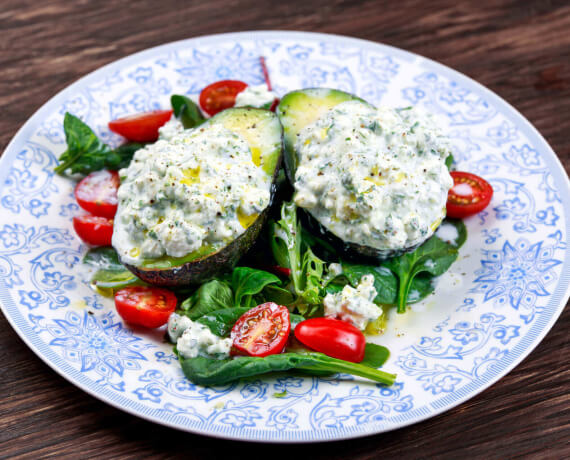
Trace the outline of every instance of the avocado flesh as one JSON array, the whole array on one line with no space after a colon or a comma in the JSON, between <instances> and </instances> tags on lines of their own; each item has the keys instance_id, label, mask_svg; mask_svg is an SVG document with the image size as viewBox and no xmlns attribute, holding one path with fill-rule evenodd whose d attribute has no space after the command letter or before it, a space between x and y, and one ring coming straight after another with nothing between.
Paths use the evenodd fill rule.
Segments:
<instances>
[{"instance_id":1,"label":"avocado flesh","mask_svg":"<svg viewBox=\"0 0 570 460\"><path fill-rule=\"evenodd\" d=\"M266 220L270 204L236 239L224 245L213 246L209 244L205 244L197 250L185 256L177 258L166 256L155 259L145 259L140 266L125 264L128 269L141 279L150 284L164 286L193 285L200 284L225 271L231 270L239 260L255 242ZM252 153L252 161L272 177L270 205L275 191L275 183L281 163L282 143L282 130L280 122L275 114L267 110L251 108L232 108L219 113L198 128L204 127L208 124L220 123L227 129L240 135L246 140Z\"/></svg>"},{"instance_id":2,"label":"avocado flesh","mask_svg":"<svg viewBox=\"0 0 570 460\"><path fill-rule=\"evenodd\" d=\"M284 136L284 154L286 173L292 185L295 181L295 174L298 158L295 146L297 135L303 128L315 122L328 111L342 102L353 100L357 100L370 105L362 99L354 95L338 90L322 88L309 88L288 93L281 100L276 111L283 126ZM412 246L396 249L381 249L343 240L324 225L308 210L303 209L302 218L306 226L315 234L324 238L348 258L362 262L363 257L372 261L382 260L415 250L421 243Z\"/></svg>"}]
</instances>

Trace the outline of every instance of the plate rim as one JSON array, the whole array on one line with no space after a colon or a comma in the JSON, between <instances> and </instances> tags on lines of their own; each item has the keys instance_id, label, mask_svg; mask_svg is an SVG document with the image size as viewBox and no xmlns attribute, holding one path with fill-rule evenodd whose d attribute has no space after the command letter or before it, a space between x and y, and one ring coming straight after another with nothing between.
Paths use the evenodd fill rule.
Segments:
<instances>
[{"instance_id":1,"label":"plate rim","mask_svg":"<svg viewBox=\"0 0 570 460\"><path fill-rule=\"evenodd\" d=\"M13 304L14 311L19 312L4 283L0 281L0 308L8 322L23 342L45 363L70 383L103 402L137 417L182 431L224 439L272 443L304 443L352 439L387 432L427 420L451 409L478 395L509 373L537 347L552 328L564 309L570 296L570 282L566 285L566 291L561 286L563 280L570 281L570 275L562 272L555 290L550 296L547 308L554 302L558 304L550 317L522 352L500 371L473 390L447 404L441 403L438 408L432 407L446 397L432 401L425 413L393 426L382 427L382 422L360 426L357 430L346 429L338 437L339 431L309 430L282 433L272 430L231 429L220 433L213 431L214 426L204 429L185 426L176 423L177 416L172 416L168 420L137 411L133 406L140 403L120 404L104 394L109 390L102 388L97 392L82 382L82 374L75 378L72 374L77 371L64 361L58 366L59 356L53 352L55 359L51 359L34 344L32 338L27 335L17 323L17 319L8 314L9 303ZM422 66L434 68L444 76L467 81L482 95L504 111L514 113L524 128L524 133L532 143L547 150L540 156L556 169L549 168L560 188L561 194L570 195L570 181L564 167L555 152L538 130L515 108L500 96L468 76L429 58L383 43L343 35L312 32L273 30L256 30L206 35L183 39L148 48L110 62L75 80L42 104L20 127L7 145L0 159L0 191L11 168L1 166L12 163L17 153L16 144L32 130L36 121L78 87L86 84L112 68L120 68L158 53L173 50L185 45L199 46L218 41L257 39L294 39L325 40L353 44L362 48L387 50L395 56ZM566 236L570 228L570 213L565 212ZM295 433L300 434L311 432L312 436L293 439ZM517 346L530 335L538 320L523 337ZM565 251L565 261L570 253L570 244ZM257 438L265 433L270 434L270 438ZM426 408L425 404L414 410ZM62 367L70 367L67 373ZM24 323L24 328L30 326Z\"/></svg>"}]
</instances>

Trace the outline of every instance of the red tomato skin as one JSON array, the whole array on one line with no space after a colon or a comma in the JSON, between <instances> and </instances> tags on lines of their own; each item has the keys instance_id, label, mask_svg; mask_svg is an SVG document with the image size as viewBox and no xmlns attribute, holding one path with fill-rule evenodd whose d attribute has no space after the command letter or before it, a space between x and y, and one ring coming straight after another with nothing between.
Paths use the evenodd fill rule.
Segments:
<instances>
[{"instance_id":1,"label":"red tomato skin","mask_svg":"<svg viewBox=\"0 0 570 460\"><path fill-rule=\"evenodd\" d=\"M282 352L288 340L290 332L290 319L287 307L278 305L272 302L267 302L251 309L242 315L235 324L232 329L230 336L233 342L232 348L230 352L231 355L242 355L259 357L263 357L274 354L278 354ZM257 332L254 325L259 325L262 321L266 322L259 327L265 327L265 334L268 334L271 327L276 327L275 332L268 343L242 343L247 337L247 332ZM274 326L277 318L280 322L280 327ZM249 322L252 318L257 319L253 325ZM269 319L262 317L265 313ZM262 337L264 334L257 334Z\"/></svg>"},{"instance_id":2,"label":"red tomato skin","mask_svg":"<svg viewBox=\"0 0 570 460\"><path fill-rule=\"evenodd\" d=\"M110 246L113 232L113 220L98 216L88 215L81 215L73 218L73 226L80 239L86 243L93 246Z\"/></svg>"},{"instance_id":3,"label":"red tomato skin","mask_svg":"<svg viewBox=\"0 0 570 460\"><path fill-rule=\"evenodd\" d=\"M201 109L210 116L213 116L221 111L234 106L237 94L245 89L248 85L242 81L234 80L221 80L205 87L200 93L199 102Z\"/></svg>"},{"instance_id":4,"label":"red tomato skin","mask_svg":"<svg viewBox=\"0 0 570 460\"><path fill-rule=\"evenodd\" d=\"M487 207L491 200L493 193L493 188L486 180L476 175L467 172L451 171L451 175L454 181L454 186L449 190L446 208L448 217L461 219L478 213ZM475 193L472 195L467 196L455 195L454 190L455 186L463 183L469 184Z\"/></svg>"},{"instance_id":5,"label":"red tomato skin","mask_svg":"<svg viewBox=\"0 0 570 460\"><path fill-rule=\"evenodd\" d=\"M361 331L350 323L337 319L325 317L315 318L304 320L296 326L294 332L296 339L308 347L316 351L321 352L331 357L357 363L361 362L364 359L366 340Z\"/></svg>"},{"instance_id":6,"label":"red tomato skin","mask_svg":"<svg viewBox=\"0 0 570 460\"><path fill-rule=\"evenodd\" d=\"M158 129L166 123L172 116L173 110L157 110L149 112L141 113L132 115L114 120L108 123L109 129L114 132L124 137L131 142L153 142L157 140L159 135Z\"/></svg>"},{"instance_id":7,"label":"red tomato skin","mask_svg":"<svg viewBox=\"0 0 570 460\"><path fill-rule=\"evenodd\" d=\"M280 100L279 98L276 98L273 102L269 110L273 112L275 112L276 109L279 104Z\"/></svg>"},{"instance_id":8,"label":"red tomato skin","mask_svg":"<svg viewBox=\"0 0 570 460\"><path fill-rule=\"evenodd\" d=\"M117 196L117 192L119 185L119 177L116 171L101 170L90 174L81 180L77 185L74 192L75 197L79 206L93 215L112 219L116 213L118 201Z\"/></svg>"},{"instance_id":9,"label":"red tomato skin","mask_svg":"<svg viewBox=\"0 0 570 460\"><path fill-rule=\"evenodd\" d=\"M175 311L177 301L176 296L170 291L161 288L141 286L123 288L115 293L115 304L118 314L127 322L143 326L149 328L156 328L166 324L170 315ZM157 307L157 302L161 305Z\"/></svg>"}]
</instances>

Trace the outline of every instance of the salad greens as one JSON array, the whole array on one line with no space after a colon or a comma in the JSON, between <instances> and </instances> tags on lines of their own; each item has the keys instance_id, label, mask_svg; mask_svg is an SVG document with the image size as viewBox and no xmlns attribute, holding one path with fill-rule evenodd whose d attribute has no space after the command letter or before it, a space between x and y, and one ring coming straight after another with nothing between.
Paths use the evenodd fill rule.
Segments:
<instances>
[{"instance_id":1,"label":"salad greens","mask_svg":"<svg viewBox=\"0 0 570 460\"><path fill-rule=\"evenodd\" d=\"M399 313L405 312L406 304L418 302L434 291L432 280L447 271L458 255L458 249L466 240L466 228L461 220L446 219L443 224L455 226L459 236L456 242L445 242L435 235L429 239L414 251L374 264L356 264L341 260L342 274L328 281L323 277L325 262L313 253L311 246L317 248L331 261L339 260L339 255L327 242L304 231L298 222L295 204L284 202L281 211L281 220L270 224L270 242L273 254L278 264L291 269L291 290L297 295L297 299L287 305L296 307L300 314L308 316L318 308L326 294L339 292L348 283L356 287L364 275L373 275L377 296L373 302L382 305L396 305Z\"/></svg>"},{"instance_id":2,"label":"salad greens","mask_svg":"<svg viewBox=\"0 0 570 460\"><path fill-rule=\"evenodd\" d=\"M226 282L215 279L201 285L192 295L181 304L179 308L183 311L183 314L194 320L214 311L234 307L232 288Z\"/></svg>"},{"instance_id":3,"label":"salad greens","mask_svg":"<svg viewBox=\"0 0 570 460\"><path fill-rule=\"evenodd\" d=\"M252 307L258 304L254 296L262 291L266 286L280 284L281 280L276 276L265 271L247 267L238 267L232 271L231 285L234 292L234 305L239 306Z\"/></svg>"},{"instance_id":4,"label":"salad greens","mask_svg":"<svg viewBox=\"0 0 570 460\"><path fill-rule=\"evenodd\" d=\"M136 150L140 149L144 145L137 143L129 143L114 149L102 142L91 129L91 128L77 117L66 111L64 118L64 131L66 138L67 146L67 150L63 152L59 158L60 164L54 168L55 172L62 175L68 170L73 174L77 174L86 175L92 172L104 169L115 170L128 166Z\"/></svg>"},{"instance_id":5,"label":"salad greens","mask_svg":"<svg viewBox=\"0 0 570 460\"><path fill-rule=\"evenodd\" d=\"M271 372L295 369L319 373L346 373L366 378L387 385L392 385L395 381L396 375L379 370L362 363L358 364L333 358L319 352L287 352L280 354L270 355L262 358L247 356L221 360L199 357L188 359L181 359L182 369L186 377L195 383L205 385L221 385L242 378L265 374ZM368 362L377 361L382 352L375 350L374 355Z\"/></svg>"},{"instance_id":6,"label":"salad greens","mask_svg":"<svg viewBox=\"0 0 570 460\"><path fill-rule=\"evenodd\" d=\"M171 96L171 104L175 116L180 119L185 129L193 128L203 123L206 119L203 117L201 112L197 105L190 99L183 95L175 95L177 94Z\"/></svg>"},{"instance_id":7,"label":"salad greens","mask_svg":"<svg viewBox=\"0 0 570 460\"><path fill-rule=\"evenodd\" d=\"M301 314L307 316L314 312L321 305L324 292L323 280L324 262L314 254L310 247L303 241L301 227L297 218L297 208L295 204L284 202L281 209L281 217L279 221L270 223L270 245L276 261L280 266L291 269L291 276L292 290L297 297L293 304Z\"/></svg>"},{"instance_id":8,"label":"salad greens","mask_svg":"<svg viewBox=\"0 0 570 460\"><path fill-rule=\"evenodd\" d=\"M96 269L90 281L96 288L106 290L117 290L128 286L147 285L141 280L123 266L120 262L116 251L111 247L101 247L90 249L84 257L83 263Z\"/></svg>"}]
</instances>

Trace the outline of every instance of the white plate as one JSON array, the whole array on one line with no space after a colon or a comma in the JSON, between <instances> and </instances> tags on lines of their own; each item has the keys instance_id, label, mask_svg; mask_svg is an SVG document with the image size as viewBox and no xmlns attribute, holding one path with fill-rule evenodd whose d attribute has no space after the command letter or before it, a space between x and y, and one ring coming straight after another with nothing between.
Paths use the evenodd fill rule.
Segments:
<instances>
[{"instance_id":1,"label":"white plate","mask_svg":"<svg viewBox=\"0 0 570 460\"><path fill-rule=\"evenodd\" d=\"M110 64L74 83L53 98L31 117L10 143L0 162L0 299L5 316L30 348L70 382L111 405L152 421L191 432L244 440L300 442L344 439L392 430L434 416L476 395L510 371L540 342L561 312L567 300L570 271L566 241L568 233L569 179L554 153L537 131L514 109L490 91L457 72L419 56L384 45L340 36L292 32L252 32L195 38L150 49ZM454 145L459 168L484 176L496 190L489 209L466 221L469 235L458 260L441 280L434 294L404 315L391 315L388 333L377 340L393 352L384 369L398 373L397 383L389 388L346 376L336 379L283 375L253 379L216 388L197 387L185 379L169 345L162 342L161 334L129 330L115 312L111 301L95 295L77 272L84 249L71 228L71 215L76 211L71 182L53 174L56 159L65 147L61 118L67 110L83 118L107 143L119 142L106 128L107 121L127 114L168 107L171 93L187 93L195 97L206 84L229 77L257 85L263 82L258 58L265 55L272 79L279 94L302 87L332 87L355 93L371 102L397 106L418 105L441 115Z\"/></svg>"}]
</instances>

